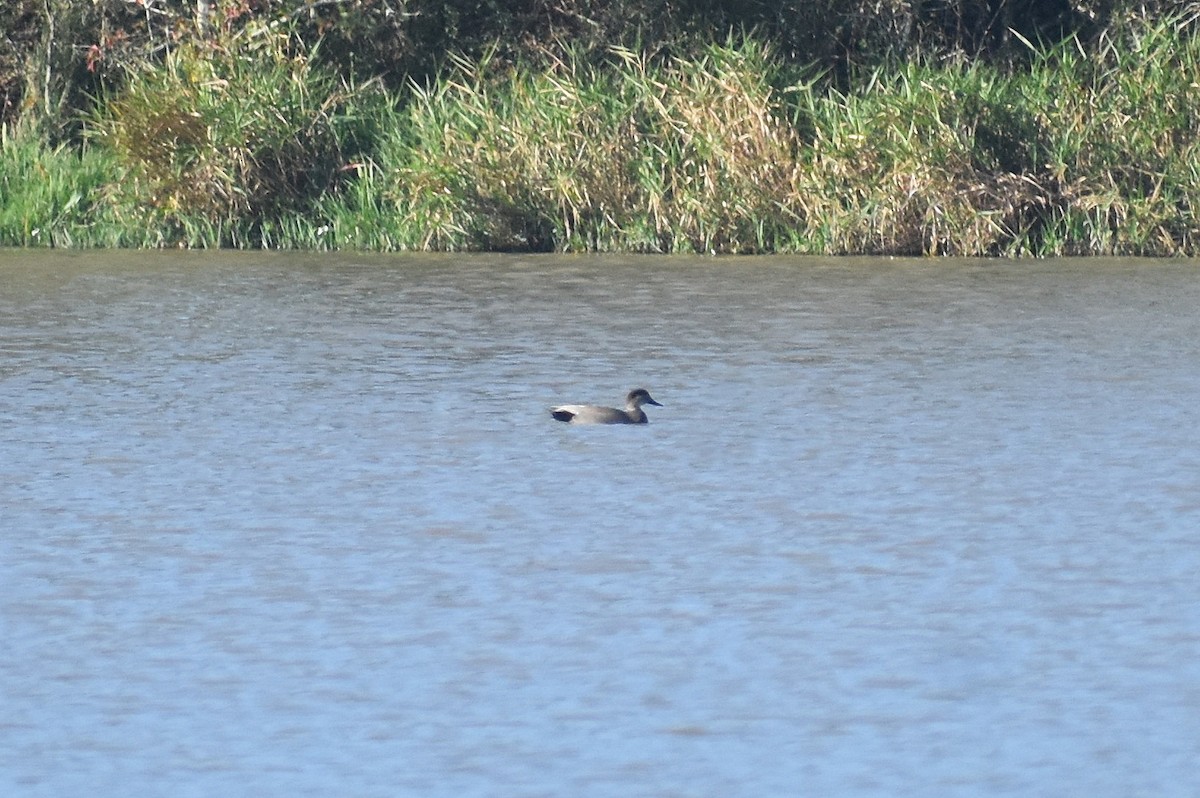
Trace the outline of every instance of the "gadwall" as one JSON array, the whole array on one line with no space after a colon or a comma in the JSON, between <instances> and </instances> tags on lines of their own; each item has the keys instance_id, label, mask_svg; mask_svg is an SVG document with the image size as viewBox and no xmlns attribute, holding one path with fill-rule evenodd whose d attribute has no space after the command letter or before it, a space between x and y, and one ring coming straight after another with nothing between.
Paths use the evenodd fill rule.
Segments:
<instances>
[{"instance_id":1,"label":"gadwall","mask_svg":"<svg viewBox=\"0 0 1200 798\"><path fill-rule=\"evenodd\" d=\"M608 407L589 405L564 405L551 408L550 413L556 420L578 424L647 424L648 418L641 408L642 405L662 406L643 388L638 388L629 392L626 398L626 406L624 410Z\"/></svg>"}]
</instances>

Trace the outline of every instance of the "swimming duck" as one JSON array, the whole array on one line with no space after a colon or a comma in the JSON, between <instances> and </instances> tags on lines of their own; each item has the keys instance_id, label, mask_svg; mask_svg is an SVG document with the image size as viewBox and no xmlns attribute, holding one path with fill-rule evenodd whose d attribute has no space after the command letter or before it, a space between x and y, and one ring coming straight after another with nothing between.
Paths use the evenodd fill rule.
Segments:
<instances>
[{"instance_id":1,"label":"swimming duck","mask_svg":"<svg viewBox=\"0 0 1200 798\"><path fill-rule=\"evenodd\" d=\"M639 387L627 393L625 410L609 407L590 405L564 405L551 408L550 413L556 420L577 424L644 424L648 422L647 416L641 408L642 405L662 406L659 402L655 401L645 389Z\"/></svg>"}]
</instances>

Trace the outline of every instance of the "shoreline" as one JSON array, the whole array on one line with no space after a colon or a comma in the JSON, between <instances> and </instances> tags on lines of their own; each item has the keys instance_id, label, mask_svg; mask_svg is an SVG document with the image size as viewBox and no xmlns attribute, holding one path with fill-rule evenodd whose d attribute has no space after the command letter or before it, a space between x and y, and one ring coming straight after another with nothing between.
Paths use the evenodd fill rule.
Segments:
<instances>
[{"instance_id":1,"label":"shoreline","mask_svg":"<svg viewBox=\"0 0 1200 798\"><path fill-rule=\"evenodd\" d=\"M1117 256L1186 257L1200 255L1200 148L1190 130L1200 122L1200 94L1189 86L1200 58L1200 41L1165 22L1141 31L1136 54L1116 44L1089 55L1070 42L1039 52L1027 70L1005 70L981 64L904 62L862 76L841 92L752 38L708 47L695 56L656 61L616 48L605 65L566 60L549 67L461 61L437 83L400 97L373 86L346 88L331 73L282 49L273 53L179 47L162 67L150 71L89 118L87 146L50 148L28 129L5 128L0 143L0 246L145 249L174 248L366 252L408 251L999 257Z\"/></svg>"}]
</instances>

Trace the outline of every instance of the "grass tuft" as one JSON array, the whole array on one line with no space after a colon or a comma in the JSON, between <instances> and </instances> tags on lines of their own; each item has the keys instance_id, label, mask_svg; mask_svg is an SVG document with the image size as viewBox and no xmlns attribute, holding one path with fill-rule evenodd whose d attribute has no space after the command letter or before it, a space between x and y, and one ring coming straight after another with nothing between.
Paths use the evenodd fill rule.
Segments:
<instances>
[{"instance_id":1,"label":"grass tuft","mask_svg":"<svg viewBox=\"0 0 1200 798\"><path fill-rule=\"evenodd\" d=\"M64 247L95 244L100 226L95 216L97 200L117 178L117 170L111 160L92 150L78 152L64 145L48 149L29 128L0 126L0 246L51 246Z\"/></svg>"},{"instance_id":2,"label":"grass tuft","mask_svg":"<svg viewBox=\"0 0 1200 798\"><path fill-rule=\"evenodd\" d=\"M110 199L114 214L130 225L158 228L165 243L193 245L259 246L263 227L284 216L303 212L320 194L330 189L343 173L343 108L348 96L331 73L315 67L307 55L293 50L291 39L266 27L248 28L213 42L190 42L173 49L163 64L144 69L91 120L91 134L121 165L125 178L111 187Z\"/></svg>"}]
</instances>

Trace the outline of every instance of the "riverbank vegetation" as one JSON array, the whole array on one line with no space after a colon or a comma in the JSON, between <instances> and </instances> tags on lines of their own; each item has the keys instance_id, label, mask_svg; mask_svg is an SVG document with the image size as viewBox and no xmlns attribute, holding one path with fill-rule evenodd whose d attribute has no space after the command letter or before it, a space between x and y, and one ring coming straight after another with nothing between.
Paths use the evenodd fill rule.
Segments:
<instances>
[{"instance_id":1,"label":"riverbank vegetation","mask_svg":"<svg viewBox=\"0 0 1200 798\"><path fill-rule=\"evenodd\" d=\"M1073 254L1200 255L1200 4L964 2L918 13L912 3L792 1L789 16L737 17L720 3L691 3L671 15L653 1L520 6L523 16L475 2L143 2L144 17L128 17L129 3L70 4L81 18L57 17L58 31L39 29L33 4L21 1L28 15L1 21L26 34L25 74L0 50L0 85L7 102L0 140L0 245L314 248L1038 256ZM492 19L492 35L467 10Z\"/></svg>"}]
</instances>

